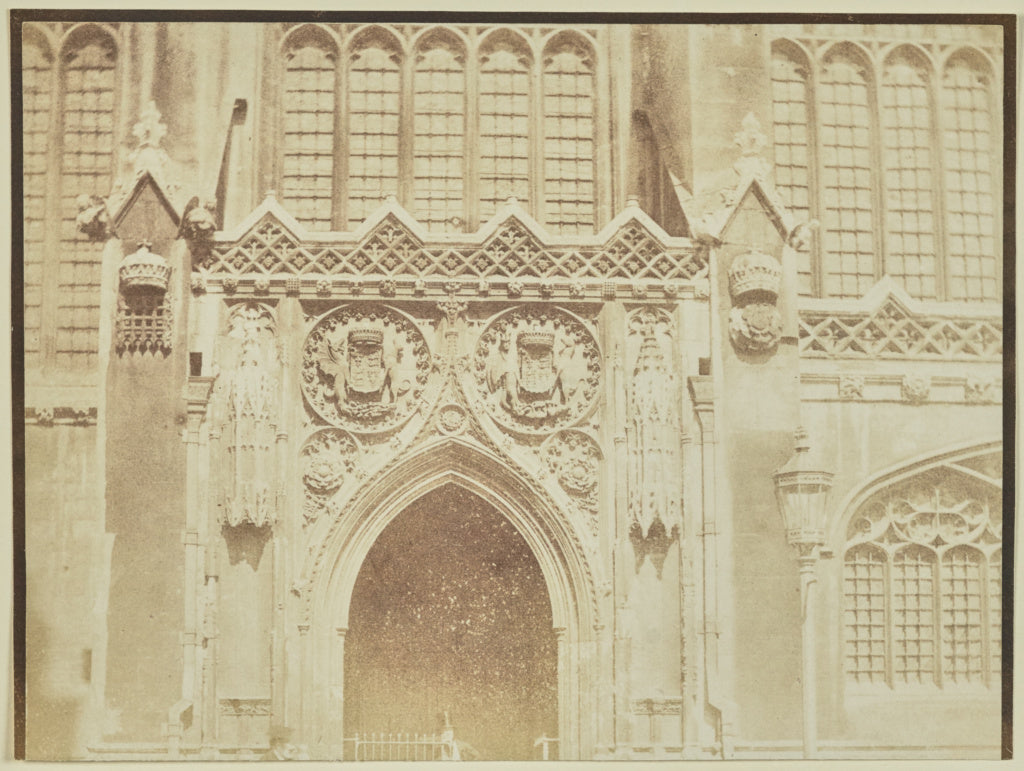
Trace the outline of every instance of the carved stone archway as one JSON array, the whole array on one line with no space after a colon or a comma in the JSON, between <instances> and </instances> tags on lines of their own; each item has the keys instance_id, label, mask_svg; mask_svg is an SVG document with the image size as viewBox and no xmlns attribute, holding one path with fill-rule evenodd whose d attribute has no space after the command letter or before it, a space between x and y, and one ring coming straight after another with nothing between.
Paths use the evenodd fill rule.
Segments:
<instances>
[{"instance_id":1,"label":"carved stone archway","mask_svg":"<svg viewBox=\"0 0 1024 771\"><path fill-rule=\"evenodd\" d=\"M595 717L592 668L595 655L597 615L596 591L588 560L567 516L529 480L482 446L460 438L446 438L423 445L387 471L369 480L347 505L318 550L311 554L303 575L309 579L309 608L298 628L301 691L300 703L289 709L289 719L301 728L303 739L329 756L341 757L344 732L344 649L351 597L365 557L387 525L424 494L452 484L477 495L508 519L523 537L539 563L547 587L558 646L558 712L560 759L589 758L594 742Z\"/></svg>"}]
</instances>

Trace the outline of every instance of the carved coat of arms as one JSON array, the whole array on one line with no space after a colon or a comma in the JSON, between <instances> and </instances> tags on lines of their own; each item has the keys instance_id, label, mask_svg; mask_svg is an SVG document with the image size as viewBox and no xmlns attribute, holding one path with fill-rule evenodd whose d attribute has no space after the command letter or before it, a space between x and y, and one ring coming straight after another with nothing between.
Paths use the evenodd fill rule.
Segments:
<instances>
[{"instance_id":1,"label":"carved coat of arms","mask_svg":"<svg viewBox=\"0 0 1024 771\"><path fill-rule=\"evenodd\" d=\"M600 364L600 356L590 334L578 321L553 314L544 319L512 314L497 322L483 334L477 350L477 375L489 404L499 408L519 426L540 430L547 426L567 425L570 420L582 413L595 391Z\"/></svg>"}]
</instances>

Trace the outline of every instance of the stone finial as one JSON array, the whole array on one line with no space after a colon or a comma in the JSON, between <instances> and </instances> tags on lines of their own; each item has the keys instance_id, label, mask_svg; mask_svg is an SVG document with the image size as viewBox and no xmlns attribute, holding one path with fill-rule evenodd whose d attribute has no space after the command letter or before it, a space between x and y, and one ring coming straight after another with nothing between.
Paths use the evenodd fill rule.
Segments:
<instances>
[{"instance_id":1,"label":"stone finial","mask_svg":"<svg viewBox=\"0 0 1024 771\"><path fill-rule=\"evenodd\" d=\"M159 146L167 132L166 126L162 121L162 114L156 109L155 102L149 101L141 113L138 121L133 125L132 133L139 143L137 147L130 155L136 174L147 170L156 177L162 177L169 159L167 153Z\"/></svg>"},{"instance_id":2,"label":"stone finial","mask_svg":"<svg viewBox=\"0 0 1024 771\"><path fill-rule=\"evenodd\" d=\"M768 177L770 169L768 162L760 155L767 143L767 136L762 132L760 123L754 113L750 112L743 118L741 130L734 135L734 141L741 151L741 155L734 165L734 169L742 176L751 175L762 179Z\"/></svg>"}]
</instances>

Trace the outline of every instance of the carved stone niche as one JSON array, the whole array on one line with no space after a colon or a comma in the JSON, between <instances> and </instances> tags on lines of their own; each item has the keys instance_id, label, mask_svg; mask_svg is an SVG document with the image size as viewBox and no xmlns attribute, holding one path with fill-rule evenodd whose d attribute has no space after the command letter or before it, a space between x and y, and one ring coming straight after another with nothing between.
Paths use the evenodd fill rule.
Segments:
<instances>
[{"instance_id":1,"label":"carved stone niche","mask_svg":"<svg viewBox=\"0 0 1024 771\"><path fill-rule=\"evenodd\" d=\"M150 252L150 242L139 242L137 251L126 256L121 262L119 268L119 290L117 315L115 325L115 344L119 352L169 352L172 342L172 314L169 289L171 268L163 257Z\"/></svg>"},{"instance_id":2,"label":"carved stone niche","mask_svg":"<svg viewBox=\"0 0 1024 771\"><path fill-rule=\"evenodd\" d=\"M782 334L782 320L777 306L782 274L781 266L772 256L758 251L752 251L735 258L728 272L730 293L733 304L729 317L729 331L730 339L737 351L748 354L772 353L777 347Z\"/></svg>"}]
</instances>

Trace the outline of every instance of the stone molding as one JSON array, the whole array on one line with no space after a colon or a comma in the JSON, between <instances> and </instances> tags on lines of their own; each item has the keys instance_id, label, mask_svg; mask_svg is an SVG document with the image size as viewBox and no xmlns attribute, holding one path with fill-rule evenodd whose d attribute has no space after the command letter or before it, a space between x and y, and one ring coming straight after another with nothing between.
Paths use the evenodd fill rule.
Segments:
<instances>
[{"instance_id":1,"label":"stone molding","mask_svg":"<svg viewBox=\"0 0 1024 771\"><path fill-rule=\"evenodd\" d=\"M25 425L36 425L46 427L58 425L68 425L84 427L97 425L98 407L45 406L25 407Z\"/></svg>"},{"instance_id":2,"label":"stone molding","mask_svg":"<svg viewBox=\"0 0 1024 771\"><path fill-rule=\"evenodd\" d=\"M872 374L868 373L805 373L800 376L801 400L809 402L900 402L910 404L954 404L993 405L1002 403L1002 383L1000 377L962 376L931 376L913 373Z\"/></svg>"}]
</instances>

